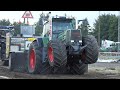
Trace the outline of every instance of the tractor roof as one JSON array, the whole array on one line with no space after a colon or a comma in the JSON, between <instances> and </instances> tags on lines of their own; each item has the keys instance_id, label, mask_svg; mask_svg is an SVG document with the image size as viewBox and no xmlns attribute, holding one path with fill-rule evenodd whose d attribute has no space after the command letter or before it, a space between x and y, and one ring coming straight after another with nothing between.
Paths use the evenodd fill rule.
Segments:
<instances>
[{"instance_id":1,"label":"tractor roof","mask_svg":"<svg viewBox=\"0 0 120 90\"><path fill-rule=\"evenodd\" d=\"M53 15L52 19L76 19L74 17L70 16L56 16L58 15L54 16Z\"/></svg>"},{"instance_id":2,"label":"tractor roof","mask_svg":"<svg viewBox=\"0 0 120 90\"><path fill-rule=\"evenodd\" d=\"M52 20L55 21L70 21L74 19L73 17L63 17L59 16L61 17L52 17Z\"/></svg>"}]
</instances>

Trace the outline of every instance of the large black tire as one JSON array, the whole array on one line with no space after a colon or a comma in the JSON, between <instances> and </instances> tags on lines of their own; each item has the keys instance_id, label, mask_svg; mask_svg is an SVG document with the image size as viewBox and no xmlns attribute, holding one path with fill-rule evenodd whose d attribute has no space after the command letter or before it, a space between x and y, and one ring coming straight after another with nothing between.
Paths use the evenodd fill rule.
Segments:
<instances>
[{"instance_id":1,"label":"large black tire","mask_svg":"<svg viewBox=\"0 0 120 90\"><path fill-rule=\"evenodd\" d=\"M50 74L51 72L51 68L49 64L47 57L46 60L47 58L46 62L43 63L42 60L42 51L40 47L38 45L36 41L34 41L30 46L28 53L27 67L27 69L28 73L33 74L39 74L37 73L42 74ZM31 68L30 64L31 56L32 52L33 52L35 56L34 61L34 68Z\"/></svg>"},{"instance_id":2,"label":"large black tire","mask_svg":"<svg viewBox=\"0 0 120 90\"><path fill-rule=\"evenodd\" d=\"M83 45L87 45L87 46L83 52L81 57L83 58L81 59L84 64L91 64L95 63L98 59L98 53L99 53L97 40L96 40L94 36L90 35L87 36L82 38L84 39L82 39Z\"/></svg>"},{"instance_id":3,"label":"large black tire","mask_svg":"<svg viewBox=\"0 0 120 90\"><path fill-rule=\"evenodd\" d=\"M88 64L85 64L80 61L79 63L72 63L70 67L70 73L74 74L75 75L83 75L83 74L88 72Z\"/></svg>"},{"instance_id":4,"label":"large black tire","mask_svg":"<svg viewBox=\"0 0 120 90\"><path fill-rule=\"evenodd\" d=\"M52 73L55 74L65 74L67 70L66 63L67 65L67 55L66 46L59 40L51 40L48 45L48 55L49 59L48 57L50 65L54 68L52 68ZM53 61L53 63L50 59L49 54L49 49L51 49L52 47Z\"/></svg>"}]
</instances>

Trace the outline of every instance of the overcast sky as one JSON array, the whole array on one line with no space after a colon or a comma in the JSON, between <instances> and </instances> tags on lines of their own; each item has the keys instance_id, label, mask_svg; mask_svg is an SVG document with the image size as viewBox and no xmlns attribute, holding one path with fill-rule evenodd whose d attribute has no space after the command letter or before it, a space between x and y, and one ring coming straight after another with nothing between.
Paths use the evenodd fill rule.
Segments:
<instances>
[{"instance_id":1,"label":"overcast sky","mask_svg":"<svg viewBox=\"0 0 120 90\"><path fill-rule=\"evenodd\" d=\"M99 11L51 11L51 12L53 16L56 15L65 15L65 13L70 16L71 16L71 15L76 17L78 19L82 19L87 18L90 25L93 26L93 24L99 15ZM19 19L22 23L24 19L22 18L22 14L23 15L25 11L0 11L0 20L5 19L9 19L12 24L14 20L15 21L19 21ZM30 25L31 25L38 21L39 19L40 14L43 12L41 11L31 11L32 14L34 18L33 19L29 19L29 21ZM108 13L118 15L118 11L100 11L100 14L105 14L103 13L108 14ZM50 11L42 11L44 12L44 13L48 13Z\"/></svg>"}]
</instances>

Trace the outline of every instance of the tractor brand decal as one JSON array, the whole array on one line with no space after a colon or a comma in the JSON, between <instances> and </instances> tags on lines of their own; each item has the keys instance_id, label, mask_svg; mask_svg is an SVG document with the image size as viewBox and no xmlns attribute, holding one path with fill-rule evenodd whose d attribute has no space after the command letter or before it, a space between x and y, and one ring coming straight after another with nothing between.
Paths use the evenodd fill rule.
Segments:
<instances>
[{"instance_id":1,"label":"tractor brand decal","mask_svg":"<svg viewBox=\"0 0 120 90\"><path fill-rule=\"evenodd\" d=\"M52 37L52 26L50 24L50 37Z\"/></svg>"},{"instance_id":2,"label":"tractor brand decal","mask_svg":"<svg viewBox=\"0 0 120 90\"><path fill-rule=\"evenodd\" d=\"M50 28L49 37L50 41L52 38L52 20L50 20Z\"/></svg>"},{"instance_id":3,"label":"tractor brand decal","mask_svg":"<svg viewBox=\"0 0 120 90\"><path fill-rule=\"evenodd\" d=\"M20 51L24 51L25 45L25 38L11 38L11 46L18 46ZM12 49L11 51L13 51Z\"/></svg>"},{"instance_id":4,"label":"tractor brand decal","mask_svg":"<svg viewBox=\"0 0 120 90\"><path fill-rule=\"evenodd\" d=\"M11 38L11 46L14 47L15 45L16 48L19 47L19 51L21 51L28 50L30 45L36 38L31 38L33 37L29 38ZM18 49L14 50L16 51L18 51ZM13 51L13 50L9 50L12 51ZM11 49L13 49L12 47ZM9 46L9 45L8 44L8 46Z\"/></svg>"},{"instance_id":5,"label":"tractor brand decal","mask_svg":"<svg viewBox=\"0 0 120 90\"><path fill-rule=\"evenodd\" d=\"M11 43L24 43L25 39L23 38L11 38Z\"/></svg>"}]
</instances>

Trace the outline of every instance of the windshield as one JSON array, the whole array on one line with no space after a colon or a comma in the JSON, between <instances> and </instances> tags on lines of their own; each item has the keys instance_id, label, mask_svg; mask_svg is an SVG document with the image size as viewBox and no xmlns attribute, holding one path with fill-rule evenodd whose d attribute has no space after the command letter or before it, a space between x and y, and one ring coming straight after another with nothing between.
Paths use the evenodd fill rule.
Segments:
<instances>
[{"instance_id":1,"label":"windshield","mask_svg":"<svg viewBox=\"0 0 120 90\"><path fill-rule=\"evenodd\" d=\"M61 30L73 29L72 22L68 22L67 21L63 22L53 22L52 28L54 30L52 31Z\"/></svg>"},{"instance_id":2,"label":"windshield","mask_svg":"<svg viewBox=\"0 0 120 90\"><path fill-rule=\"evenodd\" d=\"M23 36L28 36L28 37L33 35L34 33L35 35L35 27L33 26L21 26L21 34L23 34Z\"/></svg>"},{"instance_id":3,"label":"windshield","mask_svg":"<svg viewBox=\"0 0 120 90\"><path fill-rule=\"evenodd\" d=\"M0 35L5 36L7 35L5 34L9 32L9 30L0 30Z\"/></svg>"}]
</instances>

